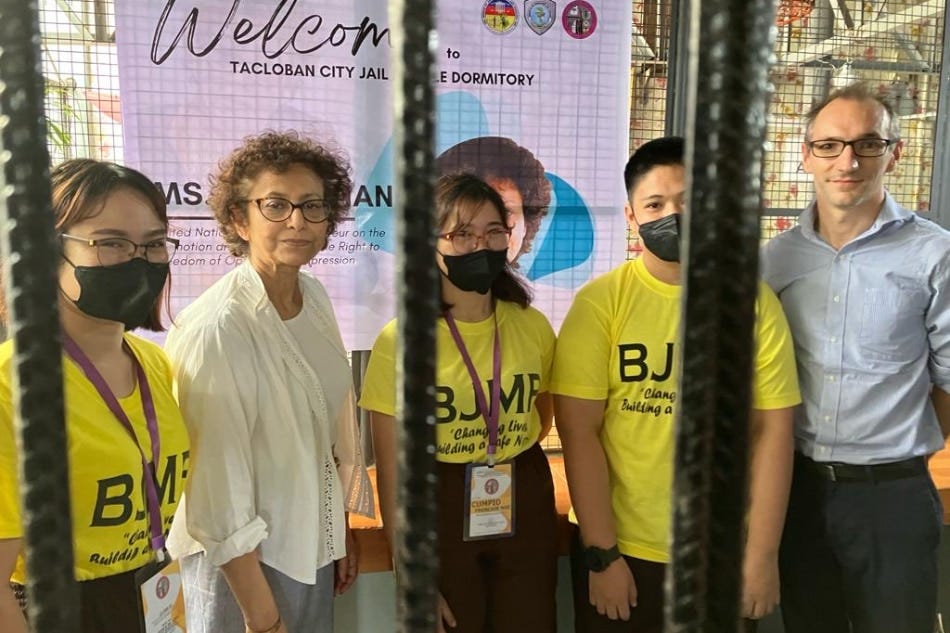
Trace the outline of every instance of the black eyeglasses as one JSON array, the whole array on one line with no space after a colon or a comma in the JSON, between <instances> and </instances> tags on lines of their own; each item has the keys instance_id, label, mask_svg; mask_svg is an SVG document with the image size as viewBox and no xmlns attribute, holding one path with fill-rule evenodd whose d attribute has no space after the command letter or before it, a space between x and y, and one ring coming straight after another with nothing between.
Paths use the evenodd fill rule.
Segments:
<instances>
[{"instance_id":1,"label":"black eyeglasses","mask_svg":"<svg viewBox=\"0 0 950 633\"><path fill-rule=\"evenodd\" d=\"M147 262L154 263L169 263L180 245L178 239L166 237L157 238L146 243L140 244L124 238L112 237L97 239L91 239L62 233L59 237L80 242L96 249L98 261L103 266L109 266L124 263L134 258L140 248L143 252Z\"/></svg>"},{"instance_id":2,"label":"black eyeglasses","mask_svg":"<svg viewBox=\"0 0 950 633\"><path fill-rule=\"evenodd\" d=\"M861 157L878 157L883 155L891 145L897 143L899 139L871 138L862 138L849 141L833 139L824 139L806 142L812 154L820 158L831 158L841 156L846 146L851 146L855 155Z\"/></svg>"},{"instance_id":3,"label":"black eyeglasses","mask_svg":"<svg viewBox=\"0 0 950 633\"><path fill-rule=\"evenodd\" d=\"M242 200L238 202L254 202L265 219L274 222L283 222L290 218L294 210L299 209L307 222L314 223L321 223L327 220L330 212L323 199L308 199L296 204L286 199L278 197L270 197L251 200Z\"/></svg>"}]
</instances>

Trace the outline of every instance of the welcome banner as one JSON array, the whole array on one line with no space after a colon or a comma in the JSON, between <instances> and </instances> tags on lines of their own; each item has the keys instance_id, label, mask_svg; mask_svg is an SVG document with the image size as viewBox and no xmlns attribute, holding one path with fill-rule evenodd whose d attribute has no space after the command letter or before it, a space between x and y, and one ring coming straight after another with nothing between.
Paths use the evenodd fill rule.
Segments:
<instances>
[{"instance_id":1,"label":"welcome banner","mask_svg":"<svg viewBox=\"0 0 950 633\"><path fill-rule=\"evenodd\" d=\"M174 235L183 243L173 263L173 315L238 263L227 251L205 203L210 172L244 137L266 130L294 130L345 149L352 162L355 185L351 213L308 267L331 294L347 348L369 349L382 326L395 315L393 205L398 194L393 185L391 30L386 0L203 0L152 2L116 0L116 13L125 163L142 170L162 188L168 200ZM536 306L558 326L577 287L625 259L622 170L627 156L631 3L608 0L440 0L434 49L438 66L432 75L437 97L437 148L441 165L465 166L472 155L497 166L523 156L522 177L495 176L508 204L521 209L508 256L533 286Z\"/></svg>"}]
</instances>

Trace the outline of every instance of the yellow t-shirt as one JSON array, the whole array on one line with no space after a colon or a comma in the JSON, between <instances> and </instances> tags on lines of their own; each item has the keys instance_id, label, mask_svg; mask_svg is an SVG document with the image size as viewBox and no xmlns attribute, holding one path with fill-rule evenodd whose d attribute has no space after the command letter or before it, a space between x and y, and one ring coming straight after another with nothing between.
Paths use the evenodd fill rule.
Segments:
<instances>
[{"instance_id":1,"label":"yellow t-shirt","mask_svg":"<svg viewBox=\"0 0 950 633\"><path fill-rule=\"evenodd\" d=\"M64 355L63 364L71 507L76 580L84 581L113 575L141 567L152 559L140 452L125 428L115 417L80 368ZM160 458L157 470L164 533L168 530L187 476L189 449L187 432L172 389L172 373L167 359L159 346L127 333L125 338L141 363L147 377L155 406L160 438ZM13 364L12 340L0 345L0 538L19 538L23 535L18 494L17 457L11 387ZM135 430L137 439L148 460L152 460L151 446L138 384L131 395L118 400ZM11 580L24 583L25 571L21 556Z\"/></svg>"},{"instance_id":2,"label":"yellow t-shirt","mask_svg":"<svg viewBox=\"0 0 950 633\"><path fill-rule=\"evenodd\" d=\"M579 398L606 401L601 438L608 466L613 513L620 551L625 555L657 562L668 562L670 526L675 407L678 399L676 342L679 324L681 287L663 283L651 275L640 260L630 261L594 280L578 292L560 330L551 388L552 393ZM773 292L762 282L756 306L756 354L754 372L753 407L764 410L795 406L800 400L792 340L781 306Z\"/></svg>"},{"instance_id":3,"label":"yellow t-shirt","mask_svg":"<svg viewBox=\"0 0 950 633\"><path fill-rule=\"evenodd\" d=\"M496 311L501 347L501 383L499 437L496 460L507 460L519 454L537 442L541 426L535 403L536 395L547 391L555 347L554 332L546 318L534 308L523 309L511 302L497 301ZM436 381L436 421L437 461L451 463L478 463L487 460L487 429L484 417L478 412L471 378L444 319L439 319L436 332L437 354ZM361 408L389 415L395 415L396 322L392 321L383 328L376 341L366 370L360 402ZM494 318L473 323L456 322L484 390L486 401L490 401L489 381L492 377Z\"/></svg>"}]
</instances>

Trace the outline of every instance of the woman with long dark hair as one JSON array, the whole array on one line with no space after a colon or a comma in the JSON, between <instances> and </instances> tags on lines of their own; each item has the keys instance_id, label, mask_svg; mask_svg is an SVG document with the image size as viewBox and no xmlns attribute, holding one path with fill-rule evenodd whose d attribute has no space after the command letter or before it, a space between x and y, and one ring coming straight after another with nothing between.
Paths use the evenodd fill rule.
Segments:
<instances>
[{"instance_id":1,"label":"woman with long dark hair","mask_svg":"<svg viewBox=\"0 0 950 633\"><path fill-rule=\"evenodd\" d=\"M552 427L552 408L548 387L556 339L546 317L529 306L531 296L507 260L510 231L507 210L498 192L472 175L450 175L439 179L435 195L439 230L436 258L441 274L443 314L437 325L437 436L440 579L438 631L475 632L551 632L555 631L556 515L552 475L539 441ZM376 340L365 377L360 406L371 411L379 493L386 534L392 546L395 511L395 428L396 322L390 322Z\"/></svg>"},{"instance_id":2,"label":"woman with long dark hair","mask_svg":"<svg viewBox=\"0 0 950 633\"><path fill-rule=\"evenodd\" d=\"M81 620L76 629L85 633L123 633L139 630L139 599L135 578L136 572L164 555L164 533L174 514L187 470L188 436L172 390L171 367L161 348L128 332L136 327L161 332L162 298L177 240L169 238L165 199L155 185L140 172L112 163L83 159L63 163L52 171L52 201L59 248L59 310L64 352L63 375L75 570L80 590ZM22 585L25 579L17 475L18 451L15 443L12 383L13 340L0 345L0 575ZM0 629L5 633L25 633L26 625L12 591L0 586Z\"/></svg>"}]
</instances>

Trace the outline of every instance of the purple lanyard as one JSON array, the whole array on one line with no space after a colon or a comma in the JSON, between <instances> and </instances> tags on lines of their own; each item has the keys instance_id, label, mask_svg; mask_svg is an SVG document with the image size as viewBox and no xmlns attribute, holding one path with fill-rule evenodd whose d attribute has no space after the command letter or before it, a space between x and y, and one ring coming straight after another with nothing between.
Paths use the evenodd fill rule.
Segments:
<instances>
[{"instance_id":1,"label":"purple lanyard","mask_svg":"<svg viewBox=\"0 0 950 633\"><path fill-rule=\"evenodd\" d=\"M131 423L112 391L101 374L75 342L64 331L63 336L63 348L68 356L77 364L96 389L110 410L135 443L141 456L149 518L151 538L151 546L160 561L164 559L165 539L162 524L158 491L155 476L148 466L147 458L138 441ZM123 339L123 346L128 352L133 362L139 386L141 399L151 443L153 465L157 471L160 452L160 441L155 407L146 375L139 361L127 343Z\"/></svg>"},{"instance_id":2,"label":"purple lanyard","mask_svg":"<svg viewBox=\"0 0 950 633\"><path fill-rule=\"evenodd\" d=\"M494 325L493 356L493 378L491 386L491 407L488 406L482 384L453 317L447 310L444 317L461 356L466 366L472 381L477 407L485 420L488 433L488 466L494 466L498 440L498 431L500 412L501 354L500 338L497 321L497 316L493 311Z\"/></svg>"}]
</instances>

